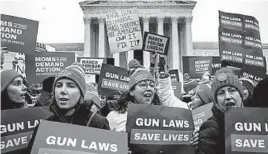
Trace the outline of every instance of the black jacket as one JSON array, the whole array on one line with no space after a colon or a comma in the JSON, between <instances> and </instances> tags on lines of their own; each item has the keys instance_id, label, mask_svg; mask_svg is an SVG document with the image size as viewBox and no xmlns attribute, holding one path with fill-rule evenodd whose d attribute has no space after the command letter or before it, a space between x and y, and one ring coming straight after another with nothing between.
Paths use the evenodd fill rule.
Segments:
<instances>
[{"instance_id":1,"label":"black jacket","mask_svg":"<svg viewBox=\"0 0 268 154\"><path fill-rule=\"evenodd\" d=\"M197 150L196 154L225 154L225 139L224 128L225 130L224 121L224 113L223 113L215 107L212 108L213 116L210 118L205 122L201 125L199 133L200 133L199 137L199 141Z\"/></svg>"},{"instance_id":2,"label":"black jacket","mask_svg":"<svg viewBox=\"0 0 268 154\"><path fill-rule=\"evenodd\" d=\"M54 114L44 120L59 122L68 123L79 125L82 126L86 126L91 116L93 116L91 121L88 126L88 127L92 127L97 128L110 130L109 124L107 119L97 114L93 115L93 112L92 112L87 108L86 107L81 105L74 113L74 114L68 117L63 117L63 116L59 111L58 107L54 104L53 103L50 107L50 111Z\"/></svg>"}]
</instances>

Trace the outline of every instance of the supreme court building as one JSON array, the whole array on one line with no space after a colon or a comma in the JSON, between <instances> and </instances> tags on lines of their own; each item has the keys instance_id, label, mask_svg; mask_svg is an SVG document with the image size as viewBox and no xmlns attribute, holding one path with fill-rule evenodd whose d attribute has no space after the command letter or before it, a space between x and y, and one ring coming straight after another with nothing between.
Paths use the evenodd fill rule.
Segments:
<instances>
[{"instance_id":1,"label":"supreme court building","mask_svg":"<svg viewBox=\"0 0 268 154\"><path fill-rule=\"evenodd\" d=\"M192 55L193 49L191 25L193 17L192 12L196 4L196 1L184 0L185 1L179 0L104 0L100 1L96 0L87 0L79 3L79 4L83 11L84 17L84 28L85 26L84 35L84 56L89 57L113 57L115 61L115 66L126 67L128 62L132 59L138 59L144 66L148 68L150 64L150 53L139 50L129 51L127 52L127 56L123 53L118 53L111 55L106 32L105 19L105 13L111 11L120 9L137 8L139 15L142 32L147 31L170 37L170 41L168 55L166 58L166 62L171 69L179 69L181 81L182 81L182 56Z\"/></svg>"}]
</instances>

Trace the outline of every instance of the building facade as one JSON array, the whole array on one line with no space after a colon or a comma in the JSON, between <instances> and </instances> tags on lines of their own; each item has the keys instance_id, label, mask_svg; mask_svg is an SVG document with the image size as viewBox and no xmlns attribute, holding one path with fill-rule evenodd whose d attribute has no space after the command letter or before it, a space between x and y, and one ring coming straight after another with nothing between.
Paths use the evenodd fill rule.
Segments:
<instances>
[{"instance_id":1,"label":"building facade","mask_svg":"<svg viewBox=\"0 0 268 154\"><path fill-rule=\"evenodd\" d=\"M166 0L106 0L102 1L92 0L88 0L79 3L83 11L85 28L84 39L84 56L89 57L110 57L115 59L115 65L126 68L128 62L132 59L138 59L144 66L148 68L150 64L150 53L141 51L141 50L128 51L126 57L125 53L118 53L111 55L108 42L105 25L105 14L110 11L121 9L137 8L139 14L141 28L143 33L146 31L170 37L171 40L169 46L168 56L166 57L166 61L170 68L179 69L181 74L183 68L182 65L182 55L192 55L193 49L191 25L193 17L192 12L196 4L196 1Z\"/></svg>"}]
</instances>

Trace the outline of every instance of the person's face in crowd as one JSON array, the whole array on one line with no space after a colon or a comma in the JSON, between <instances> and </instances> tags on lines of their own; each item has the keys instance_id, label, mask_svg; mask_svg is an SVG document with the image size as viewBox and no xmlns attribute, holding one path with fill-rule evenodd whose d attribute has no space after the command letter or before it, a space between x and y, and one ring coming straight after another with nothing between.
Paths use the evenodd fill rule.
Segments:
<instances>
[{"instance_id":1,"label":"person's face in crowd","mask_svg":"<svg viewBox=\"0 0 268 154\"><path fill-rule=\"evenodd\" d=\"M100 105L101 107L105 106L107 99L105 96L100 96Z\"/></svg>"},{"instance_id":2,"label":"person's face in crowd","mask_svg":"<svg viewBox=\"0 0 268 154\"><path fill-rule=\"evenodd\" d=\"M55 85L55 96L56 102L59 107L59 108L64 109L70 109L74 108L74 106L78 103L81 96L80 90L79 89L76 83L71 80L67 79L61 79L57 81Z\"/></svg>"},{"instance_id":3,"label":"person's face in crowd","mask_svg":"<svg viewBox=\"0 0 268 154\"><path fill-rule=\"evenodd\" d=\"M249 96L249 92L248 89L243 86L243 97L245 101Z\"/></svg>"},{"instance_id":4,"label":"person's face in crowd","mask_svg":"<svg viewBox=\"0 0 268 154\"><path fill-rule=\"evenodd\" d=\"M216 95L216 97L220 110L224 112L228 110L229 108L234 107L242 107L243 104L242 99L239 93L236 89L236 88L229 86L227 86L220 89L219 90Z\"/></svg>"},{"instance_id":5,"label":"person's face in crowd","mask_svg":"<svg viewBox=\"0 0 268 154\"><path fill-rule=\"evenodd\" d=\"M194 109L202 105L202 101L197 93L193 96L192 96L191 100L192 98L192 106L191 104L192 109Z\"/></svg>"},{"instance_id":6,"label":"person's face in crowd","mask_svg":"<svg viewBox=\"0 0 268 154\"><path fill-rule=\"evenodd\" d=\"M144 81L142 81L136 84L133 90L130 91L130 95L134 97L137 103L142 104L151 104L153 100L155 92L155 83L154 81L146 80Z\"/></svg>"},{"instance_id":7,"label":"person's face in crowd","mask_svg":"<svg viewBox=\"0 0 268 154\"><path fill-rule=\"evenodd\" d=\"M27 90L26 92L27 88L24 84L23 81L24 80L20 77L16 77L9 85L7 88L7 93L10 100L16 103L24 103L25 101L26 95L25 97Z\"/></svg>"}]
</instances>

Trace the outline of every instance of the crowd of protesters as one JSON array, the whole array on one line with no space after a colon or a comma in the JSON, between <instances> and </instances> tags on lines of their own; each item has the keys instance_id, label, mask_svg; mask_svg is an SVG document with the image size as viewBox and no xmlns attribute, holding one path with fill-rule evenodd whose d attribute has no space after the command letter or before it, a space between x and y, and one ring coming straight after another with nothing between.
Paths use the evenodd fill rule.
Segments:
<instances>
[{"instance_id":1,"label":"crowd of protesters","mask_svg":"<svg viewBox=\"0 0 268 154\"><path fill-rule=\"evenodd\" d=\"M191 140L191 144L197 147L197 154L224 154L224 144L225 140L224 131L224 114L229 108L236 107L268 107L266 97L268 85L268 79L261 80L255 87L253 83L250 79L244 78L239 79L229 68L222 68L216 72L213 78L209 73L205 73L200 81L189 79L189 75L184 74L185 90L183 94L183 98L177 98L172 90L171 79L166 69L164 73L155 73L153 68L145 68L136 60L130 60L128 71L130 77L129 84L129 90L117 96L112 97L98 96L97 83L86 84L85 73L83 67L77 63L72 64L59 72L57 76L48 78L43 81L42 88L38 93L34 104L29 107L40 106L49 106L52 115L46 118L46 120L72 124L103 129L107 129L113 131L125 132L129 104L148 104L189 109L194 109L198 107L210 103L214 103L212 108L213 116L203 123L199 130L195 130ZM28 86L25 79L14 70L5 70L1 72L1 110L5 110L23 108L28 108L29 104L33 104L29 94L34 90ZM187 96L190 100L185 101ZM156 66L153 62L151 66Z\"/></svg>"}]
</instances>

